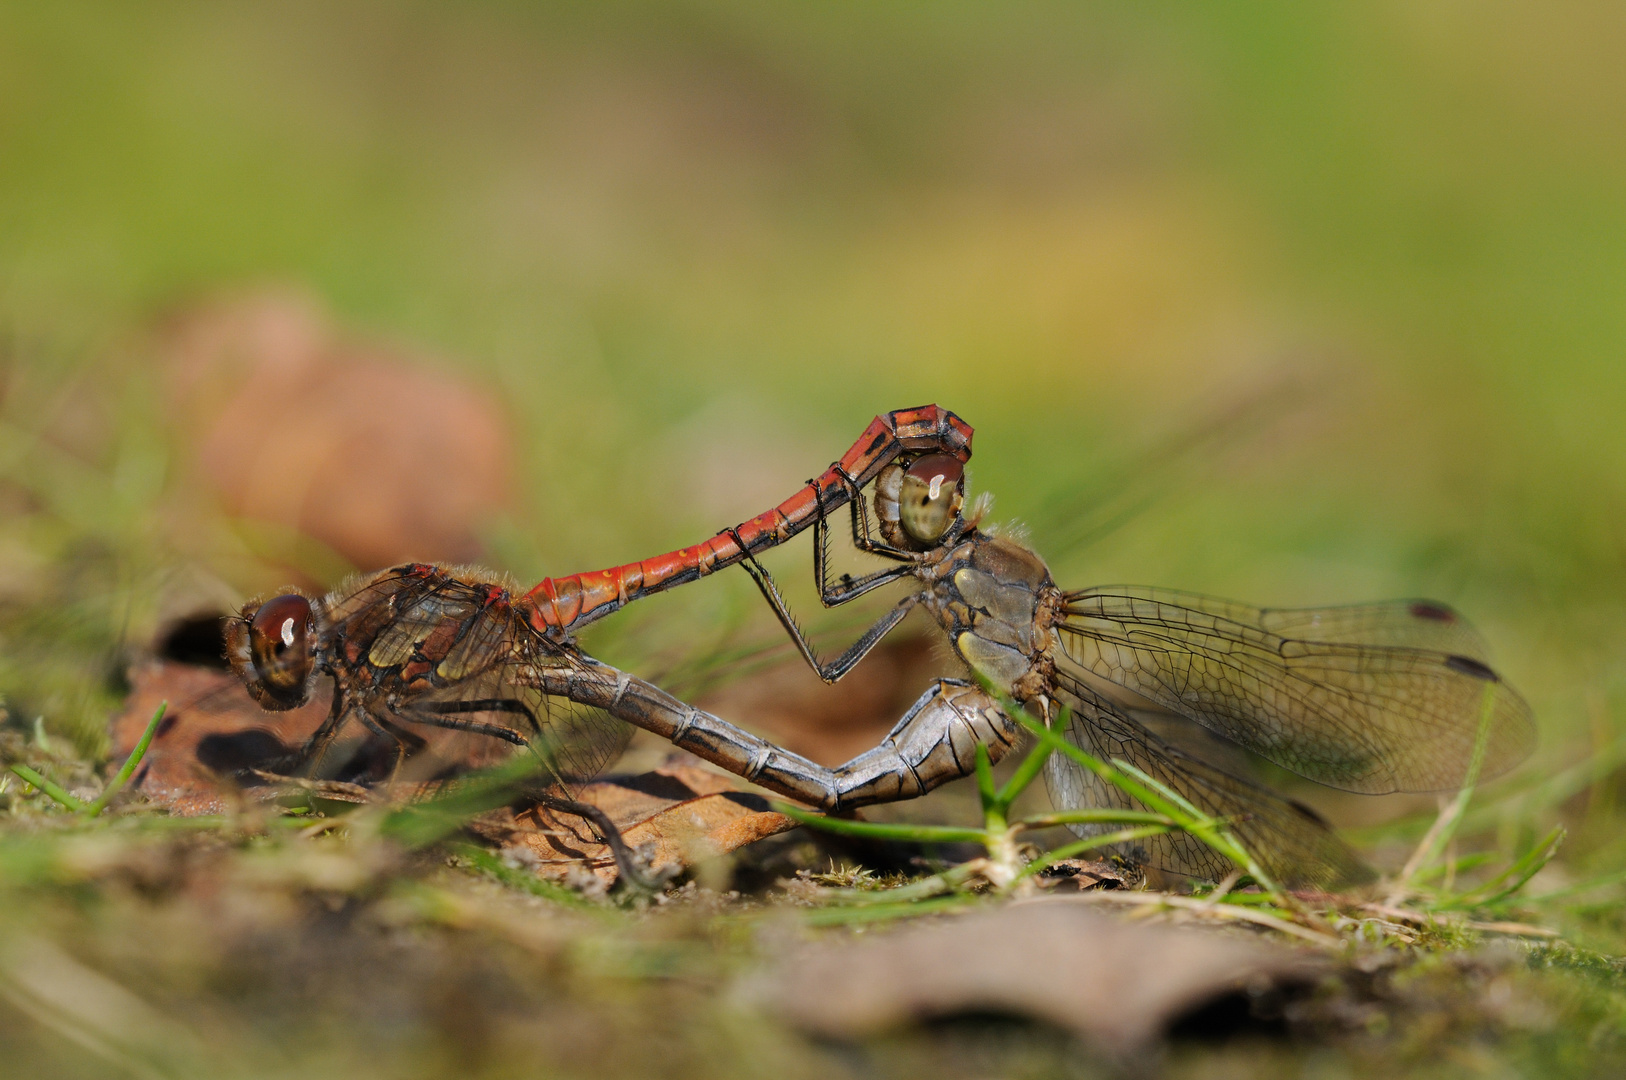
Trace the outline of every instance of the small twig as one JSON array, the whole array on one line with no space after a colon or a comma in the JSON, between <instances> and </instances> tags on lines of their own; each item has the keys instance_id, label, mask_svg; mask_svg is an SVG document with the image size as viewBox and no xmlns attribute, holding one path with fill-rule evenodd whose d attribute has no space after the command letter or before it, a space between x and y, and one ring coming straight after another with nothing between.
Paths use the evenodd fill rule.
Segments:
<instances>
[{"instance_id":1,"label":"small twig","mask_svg":"<svg viewBox=\"0 0 1626 1080\"><path fill-rule=\"evenodd\" d=\"M383 804L372 790L362 785L343 781L325 780L314 780L306 778L287 776L253 768L252 774L270 783L301 790L333 800L368 805Z\"/></svg>"},{"instance_id":2,"label":"small twig","mask_svg":"<svg viewBox=\"0 0 1626 1080\"><path fill-rule=\"evenodd\" d=\"M1338 937L1306 928L1274 915L1252 908L1229 904L1210 904L1204 899L1160 893L1112 890L1083 892L1067 898L1069 902L1094 903L1155 909L1161 907L1190 911L1199 915L1254 923L1313 943L1328 950L1342 948L1343 943Z\"/></svg>"},{"instance_id":3,"label":"small twig","mask_svg":"<svg viewBox=\"0 0 1626 1080\"><path fill-rule=\"evenodd\" d=\"M1557 931L1524 923L1505 921L1486 921L1468 920L1442 913L1417 911L1380 903L1366 903L1358 905L1359 910L1368 911L1394 922L1408 924L1425 928L1441 925L1458 926L1477 931L1527 937L1555 938L1561 936Z\"/></svg>"},{"instance_id":4,"label":"small twig","mask_svg":"<svg viewBox=\"0 0 1626 1080\"><path fill-rule=\"evenodd\" d=\"M1559 932L1552 929L1514 922L1494 921L1485 922L1477 921L1469 921L1464 923L1467 928L1486 933L1491 933L1522 937L1549 938L1560 938Z\"/></svg>"},{"instance_id":5,"label":"small twig","mask_svg":"<svg viewBox=\"0 0 1626 1080\"><path fill-rule=\"evenodd\" d=\"M1243 875L1241 868L1235 868L1217 884L1213 891L1200 898L1202 901L1212 907L1227 896L1240 880Z\"/></svg>"}]
</instances>

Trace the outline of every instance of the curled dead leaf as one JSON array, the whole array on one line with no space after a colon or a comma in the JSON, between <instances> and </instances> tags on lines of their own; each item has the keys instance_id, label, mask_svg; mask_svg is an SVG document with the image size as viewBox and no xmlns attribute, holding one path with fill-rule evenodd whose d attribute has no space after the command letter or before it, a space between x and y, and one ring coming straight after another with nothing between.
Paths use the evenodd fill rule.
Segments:
<instances>
[{"instance_id":1,"label":"curled dead leaf","mask_svg":"<svg viewBox=\"0 0 1626 1080\"><path fill-rule=\"evenodd\" d=\"M642 850L651 868L658 870L687 867L795 827L796 821L771 810L765 798L741 790L735 779L685 762L676 756L655 770L635 776L609 776L574 788L573 797L603 810L632 849ZM611 850L583 819L538 805L487 815L470 825L474 832L500 845L513 860L533 868L540 876L563 881L584 867L608 883L614 881L618 872Z\"/></svg>"}]
</instances>

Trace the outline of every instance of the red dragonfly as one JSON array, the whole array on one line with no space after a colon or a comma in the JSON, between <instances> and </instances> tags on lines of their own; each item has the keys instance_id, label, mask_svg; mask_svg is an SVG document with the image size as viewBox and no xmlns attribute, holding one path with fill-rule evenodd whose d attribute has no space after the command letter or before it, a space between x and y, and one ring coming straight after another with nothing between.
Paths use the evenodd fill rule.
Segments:
<instances>
[{"instance_id":1,"label":"red dragonfly","mask_svg":"<svg viewBox=\"0 0 1626 1080\"><path fill-rule=\"evenodd\" d=\"M635 725L774 791L832 810L899 798L914 771L940 749L899 737L837 769L825 768L764 741L581 652L572 640L574 631L638 598L714 573L819 523L890 466L927 459L964 463L971 455L972 429L951 412L927 405L879 416L842 458L780 505L699 545L623 566L543 582L521 595L500 575L414 563L355 580L320 598L294 592L247 604L227 628L227 656L255 699L267 709L286 710L305 704L324 675L334 681L332 705L325 722L293 759L276 767L315 771L342 728L353 720L394 742L397 752L391 776L425 741L411 728L429 726L478 733L539 751L560 783L592 776L619 755ZM933 740L955 731L958 744L1014 738L999 709L961 709L951 694L910 713Z\"/></svg>"}]
</instances>

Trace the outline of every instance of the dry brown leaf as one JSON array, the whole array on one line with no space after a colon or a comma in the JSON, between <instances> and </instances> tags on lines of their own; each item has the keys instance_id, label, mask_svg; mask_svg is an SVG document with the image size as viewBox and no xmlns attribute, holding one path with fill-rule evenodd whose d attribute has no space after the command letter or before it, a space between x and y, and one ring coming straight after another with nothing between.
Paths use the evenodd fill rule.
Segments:
<instances>
[{"instance_id":1,"label":"dry brown leaf","mask_svg":"<svg viewBox=\"0 0 1626 1080\"><path fill-rule=\"evenodd\" d=\"M741 790L736 779L685 762L686 754L675 757L651 772L633 776L611 776L576 787L572 797L600 808L620 830L624 841L635 849L643 849L652 868L687 867L797 826L795 821L770 809L767 799ZM543 877L565 880L584 867L607 882L614 882L618 871L610 850L581 818L535 806L516 814L509 810L484 817L472 826L477 833L499 844L516 860L531 866Z\"/></svg>"},{"instance_id":2,"label":"dry brown leaf","mask_svg":"<svg viewBox=\"0 0 1626 1080\"><path fill-rule=\"evenodd\" d=\"M266 712L249 698L240 681L229 671L158 661L141 665L130 672L132 690L123 707L110 721L111 758L119 761L129 756L161 700L170 702L153 742L129 786L178 815L187 816L224 812L237 785L226 779L232 772L270 761L295 748L316 729L327 712L327 703L314 700L300 709L278 713Z\"/></svg>"},{"instance_id":3,"label":"dry brown leaf","mask_svg":"<svg viewBox=\"0 0 1626 1080\"><path fill-rule=\"evenodd\" d=\"M264 711L247 694L241 682L232 672L165 661L152 661L130 671L132 690L123 707L110 721L111 756L116 760L128 756L161 701L170 703L157 734L130 786L181 816L221 813L233 802L240 787L256 781L239 773L268 765L302 745L327 716L330 694L319 691L306 706L285 712ZM490 765L507 758L508 748L488 738L456 731L430 730L423 733L428 749L405 770L423 775ZM354 730L329 753L331 761L351 761L352 778L365 778L367 771L382 772L392 758L392 748L361 730Z\"/></svg>"},{"instance_id":4,"label":"dry brown leaf","mask_svg":"<svg viewBox=\"0 0 1626 1080\"><path fill-rule=\"evenodd\" d=\"M267 292L200 306L171 318L158 344L165 363L170 408L180 430L194 434L195 469L234 514L289 527L318 539L358 567L383 566L409 559L468 561L481 551L476 528L508 504L513 443L508 420L492 397L384 347L356 345L333 330L312 301L299 294Z\"/></svg>"},{"instance_id":5,"label":"dry brown leaf","mask_svg":"<svg viewBox=\"0 0 1626 1080\"><path fill-rule=\"evenodd\" d=\"M302 744L327 715L328 702L321 693L303 708L283 713L266 712L253 702L233 673L159 660L132 670L133 691L109 728L115 759L129 755L160 701L172 703L131 786L175 814L186 816L224 812L237 797L240 785L257 783L253 777L235 778L233 774L267 764ZM766 799L744 792L737 779L689 764L681 754L654 771L637 776L606 777L577 787L571 795L604 811L634 849L649 845L654 866L687 866L793 827L796 822L769 810ZM510 849L545 876L562 879L586 869L611 882L617 872L611 853L584 820L561 812L532 808L518 812L505 808L476 820L471 827L481 835ZM430 729L421 732L431 745L407 767L424 760L435 763L418 771L437 773L494 764L510 755L508 745L470 733ZM355 738L346 753L368 754L371 737ZM411 790L409 781L396 785L395 796ZM375 747L381 761L388 747Z\"/></svg>"},{"instance_id":6,"label":"dry brown leaf","mask_svg":"<svg viewBox=\"0 0 1626 1080\"><path fill-rule=\"evenodd\" d=\"M1182 1016L1233 993L1252 994L1309 983L1330 969L1324 958L1270 942L1191 928L1133 924L1090 910L1071 897L1060 897L1010 904L1002 908L802 946L779 958L769 971L753 977L744 986L746 995L810 1033L839 1038L859 1037L914 1022L970 1013L1018 1015L1053 1023L1084 1036L1105 1050L1122 1053L1146 1045Z\"/></svg>"}]
</instances>

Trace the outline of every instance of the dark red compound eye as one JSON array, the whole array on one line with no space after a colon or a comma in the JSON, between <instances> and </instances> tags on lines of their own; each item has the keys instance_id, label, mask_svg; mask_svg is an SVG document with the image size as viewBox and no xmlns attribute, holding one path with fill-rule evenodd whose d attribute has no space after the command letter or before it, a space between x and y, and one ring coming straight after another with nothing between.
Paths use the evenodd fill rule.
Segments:
<instances>
[{"instance_id":1,"label":"dark red compound eye","mask_svg":"<svg viewBox=\"0 0 1626 1080\"><path fill-rule=\"evenodd\" d=\"M936 499L944 488L953 488L958 484L963 474L964 464L952 455L934 454L919 458L908 467L905 475L926 484L928 498Z\"/></svg>"},{"instance_id":2,"label":"dark red compound eye","mask_svg":"<svg viewBox=\"0 0 1626 1080\"><path fill-rule=\"evenodd\" d=\"M311 643L312 608L308 599L295 593L274 598L261 605L252 617L249 627L250 648L255 670L269 693L278 699L289 699L303 696L313 662Z\"/></svg>"}]
</instances>

